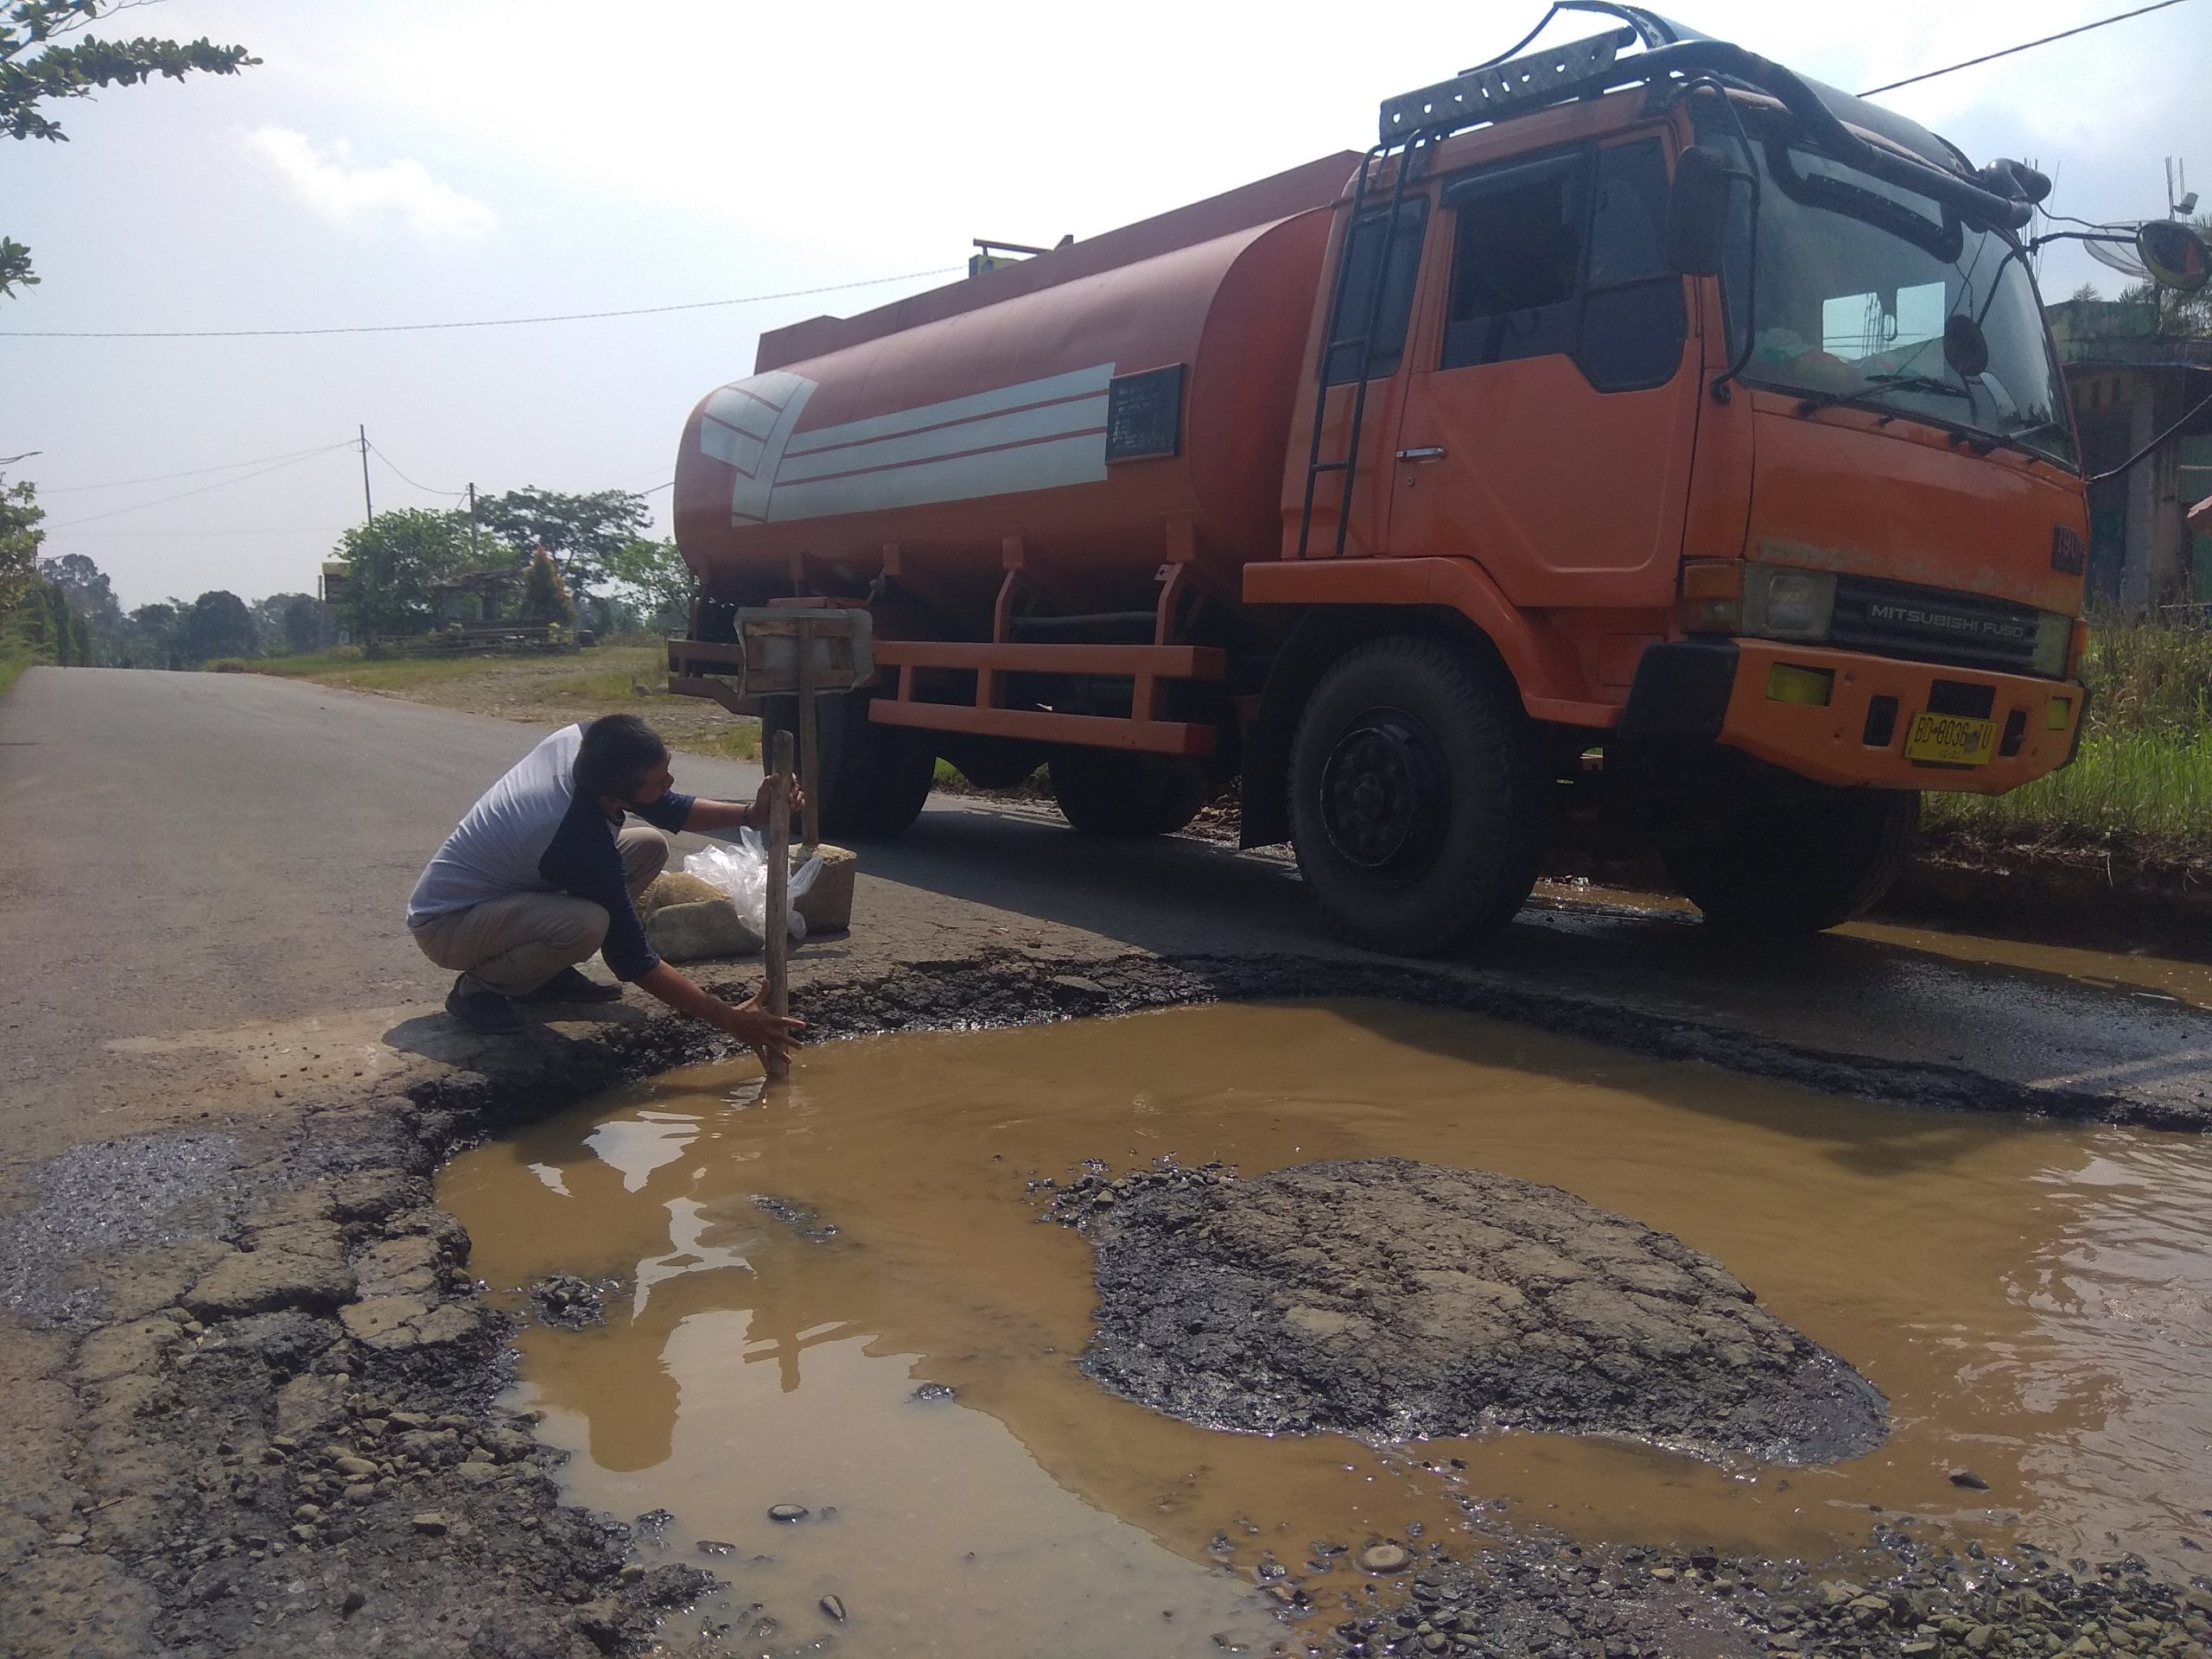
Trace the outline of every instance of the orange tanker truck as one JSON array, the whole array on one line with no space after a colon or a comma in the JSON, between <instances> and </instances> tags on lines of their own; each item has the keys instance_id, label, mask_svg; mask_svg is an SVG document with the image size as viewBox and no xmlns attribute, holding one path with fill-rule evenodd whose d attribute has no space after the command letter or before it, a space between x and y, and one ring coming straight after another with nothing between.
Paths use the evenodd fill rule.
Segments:
<instances>
[{"instance_id":1,"label":"orange tanker truck","mask_svg":"<svg viewBox=\"0 0 2212 1659\"><path fill-rule=\"evenodd\" d=\"M706 397L684 428L674 489L677 539L699 583L690 638L671 642L671 687L791 727L797 699L747 686L747 619L779 613L840 618L865 640L866 686L819 703L821 822L832 836L894 835L918 816L939 756L982 786L1007 786L1042 766L1073 829L1106 836L1172 832L1236 779L1245 846L1290 842L1318 902L1355 942L1402 955L1447 951L1503 923L1526 899L1547 850L1570 840L1652 848L1711 924L1778 932L1832 926L1878 898L1905 855L1925 790L2000 793L2068 764L2081 731L2086 506L2078 448L2021 233L2048 181L2016 162L1980 166L1910 121L1633 7L1592 5L1618 23L1601 35L1496 62L1382 104L1379 143L849 319L819 317L762 336L755 372Z\"/></svg>"}]
</instances>

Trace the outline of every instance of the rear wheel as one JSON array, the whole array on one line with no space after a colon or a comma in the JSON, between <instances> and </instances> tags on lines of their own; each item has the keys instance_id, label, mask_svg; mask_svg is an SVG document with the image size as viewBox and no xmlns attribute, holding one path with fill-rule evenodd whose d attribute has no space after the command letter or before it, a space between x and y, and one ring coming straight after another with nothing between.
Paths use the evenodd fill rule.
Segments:
<instances>
[{"instance_id":1,"label":"rear wheel","mask_svg":"<svg viewBox=\"0 0 2212 1659\"><path fill-rule=\"evenodd\" d=\"M1310 697L1292 747L1290 780L1294 841L1300 872L1333 923L1352 942L1395 955L1433 956L1471 942L1509 921L1533 889L1543 848L1546 792L1529 722L1509 683L1461 649L1436 639L1396 635L1356 647L1329 670Z\"/></svg>"},{"instance_id":2,"label":"rear wheel","mask_svg":"<svg viewBox=\"0 0 2212 1659\"><path fill-rule=\"evenodd\" d=\"M1801 935L1828 929L1860 914L1886 893L1910 856L1921 801L1917 792L1806 785L1752 795L1693 837L1662 838L1661 849L1669 874L1713 926L1737 933L1771 936Z\"/></svg>"},{"instance_id":3,"label":"rear wheel","mask_svg":"<svg viewBox=\"0 0 2212 1659\"><path fill-rule=\"evenodd\" d=\"M869 696L856 693L819 699L817 803L823 835L834 841L887 838L903 833L919 815L933 780L935 754L925 736L908 729L878 725L868 719ZM793 697L763 698L762 732L764 758L772 753L777 732L792 731L796 750L798 700Z\"/></svg>"},{"instance_id":4,"label":"rear wheel","mask_svg":"<svg viewBox=\"0 0 2212 1659\"><path fill-rule=\"evenodd\" d=\"M1217 790L1198 763L1160 756L1087 748L1057 750L1049 765L1054 798L1071 826L1083 834L1106 838L1170 834L1187 825Z\"/></svg>"}]
</instances>

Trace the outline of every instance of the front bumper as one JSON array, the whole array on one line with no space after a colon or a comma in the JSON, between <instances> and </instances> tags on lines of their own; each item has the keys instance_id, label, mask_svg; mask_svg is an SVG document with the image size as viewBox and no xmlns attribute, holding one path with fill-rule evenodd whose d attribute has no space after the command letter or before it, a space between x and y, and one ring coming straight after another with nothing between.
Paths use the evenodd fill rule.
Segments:
<instances>
[{"instance_id":1,"label":"front bumper","mask_svg":"<svg viewBox=\"0 0 2212 1659\"><path fill-rule=\"evenodd\" d=\"M1688 739L1717 742L1823 784L1989 794L2003 793L2057 769L2073 759L2085 697L2080 684L1760 639L1726 640L1694 640L1651 646L1644 654L1617 734L1620 740ZM2018 715L2018 742L2004 741L1986 765L1963 766L1906 760L1904 750L1915 716L1927 711L1975 714L1984 693L2001 737ZM1829 699L1823 706L1770 695L1773 671L1777 666L1831 676Z\"/></svg>"}]
</instances>

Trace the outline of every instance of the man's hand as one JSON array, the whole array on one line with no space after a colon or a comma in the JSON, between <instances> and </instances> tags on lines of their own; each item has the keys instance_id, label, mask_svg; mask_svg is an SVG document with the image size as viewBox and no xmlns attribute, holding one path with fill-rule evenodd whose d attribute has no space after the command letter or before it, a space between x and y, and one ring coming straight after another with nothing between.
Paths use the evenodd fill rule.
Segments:
<instances>
[{"instance_id":1,"label":"man's hand","mask_svg":"<svg viewBox=\"0 0 2212 1659\"><path fill-rule=\"evenodd\" d=\"M768 824L772 804L772 793L776 777L772 774L764 778L753 804L747 809L745 821L747 826L765 833ZM790 795L791 810L794 820L804 811L804 794L795 776L790 776Z\"/></svg>"},{"instance_id":2,"label":"man's hand","mask_svg":"<svg viewBox=\"0 0 2212 1659\"><path fill-rule=\"evenodd\" d=\"M721 1030L753 1050L772 1077L787 1073L791 1058L800 1040L797 1034L805 1029L803 1020L771 1014L758 996L741 1003L725 1006L714 1023Z\"/></svg>"}]
</instances>

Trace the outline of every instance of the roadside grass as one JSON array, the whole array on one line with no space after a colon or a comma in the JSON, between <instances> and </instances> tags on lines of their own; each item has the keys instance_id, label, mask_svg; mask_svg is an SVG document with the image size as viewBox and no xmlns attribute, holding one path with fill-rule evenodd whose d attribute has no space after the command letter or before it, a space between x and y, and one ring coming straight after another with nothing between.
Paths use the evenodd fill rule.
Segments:
<instances>
[{"instance_id":1,"label":"roadside grass","mask_svg":"<svg viewBox=\"0 0 2212 1659\"><path fill-rule=\"evenodd\" d=\"M554 725L614 713L636 713L651 721L673 750L749 761L760 758L758 721L730 715L710 702L667 694L665 647L657 641L647 644L609 644L575 652L365 660L333 654L228 660L209 669L259 673L539 724Z\"/></svg>"},{"instance_id":2,"label":"roadside grass","mask_svg":"<svg viewBox=\"0 0 2212 1659\"><path fill-rule=\"evenodd\" d=\"M0 696L10 691L21 674L36 660L29 645L15 638L0 637Z\"/></svg>"},{"instance_id":3,"label":"roadside grass","mask_svg":"<svg viewBox=\"0 0 2212 1659\"><path fill-rule=\"evenodd\" d=\"M1923 819L1931 847L1960 854L2036 851L2124 858L2132 863L2183 867L2212 867L2212 632L2094 617L2082 673L2089 695L2088 722L2075 764L2000 798L1932 793L1924 798Z\"/></svg>"}]
</instances>

